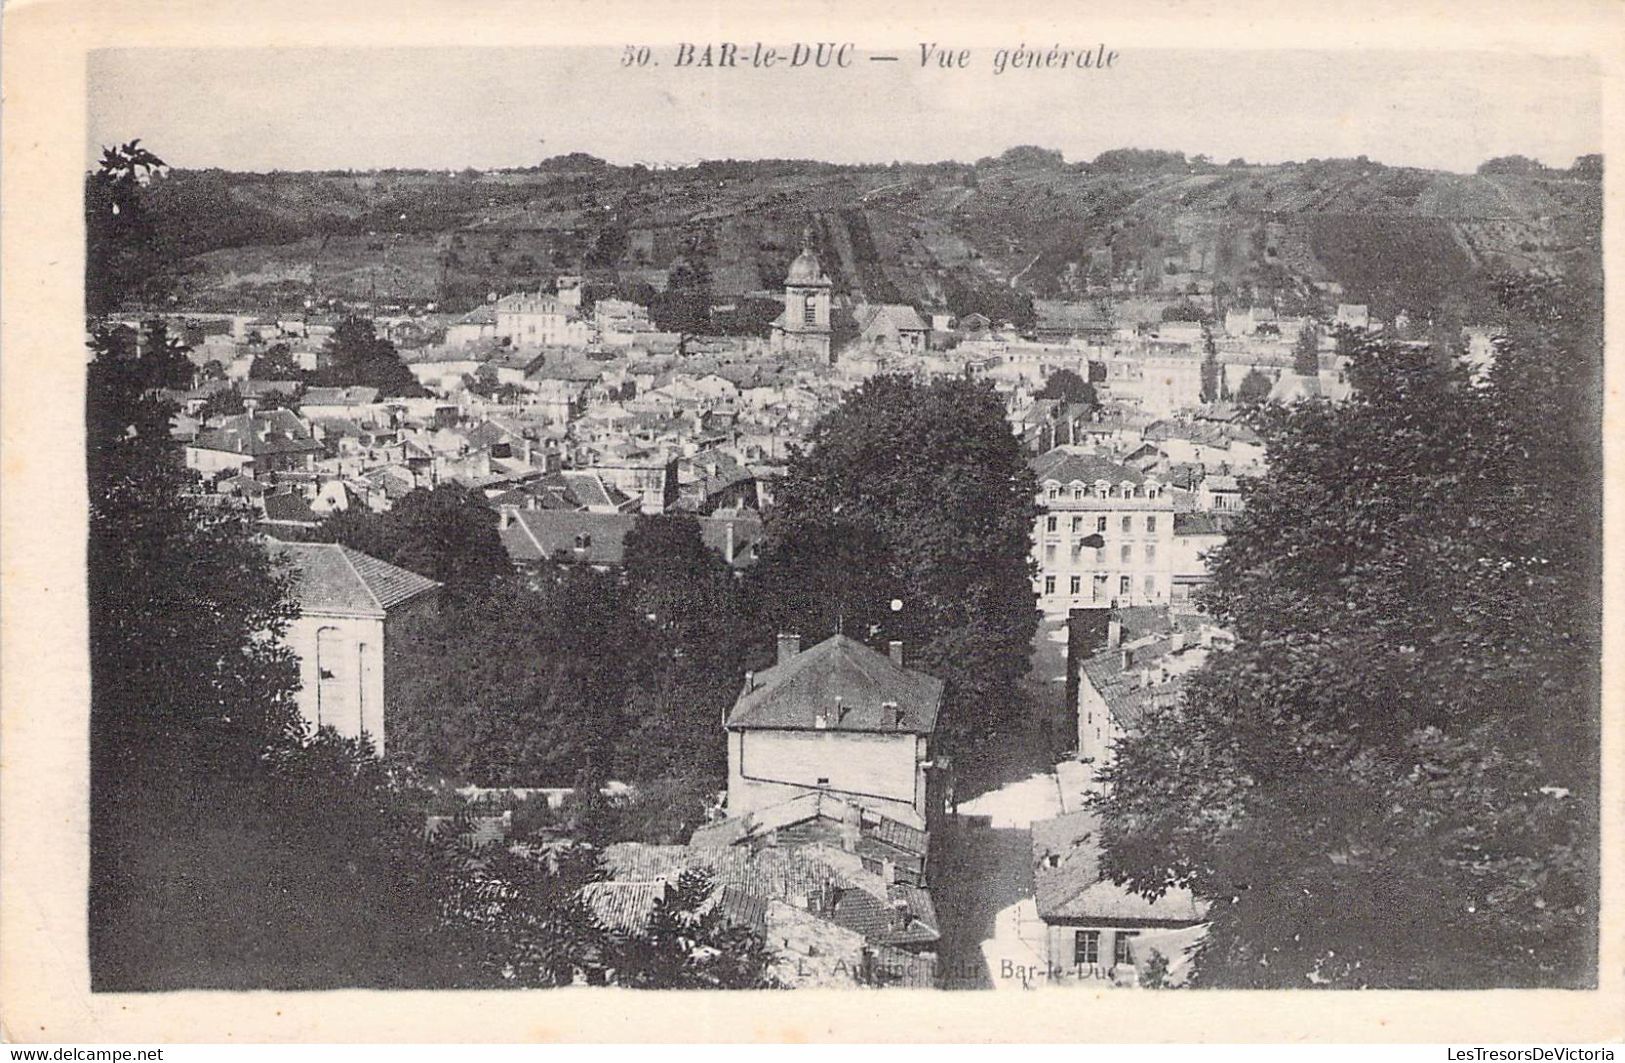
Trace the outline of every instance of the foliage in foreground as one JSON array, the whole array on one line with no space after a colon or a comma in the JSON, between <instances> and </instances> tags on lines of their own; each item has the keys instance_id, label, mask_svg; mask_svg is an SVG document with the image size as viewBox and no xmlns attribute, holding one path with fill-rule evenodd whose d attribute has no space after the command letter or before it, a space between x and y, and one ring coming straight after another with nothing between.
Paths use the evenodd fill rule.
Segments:
<instances>
[{"instance_id":1,"label":"foliage in foreground","mask_svg":"<svg viewBox=\"0 0 1625 1063\"><path fill-rule=\"evenodd\" d=\"M1245 486L1247 507L1216 556L1206 605L1240 640L1194 675L1183 704L1154 708L1118 748L1103 806L1107 870L1150 895L1177 880L1211 903L1211 928L1198 970L1198 984L1239 987L1454 987L1587 985L1596 978L1600 600L1600 345L1597 308L1586 290L1527 284L1502 290L1509 321L1493 370L1479 384L1425 352L1367 342L1354 349L1355 398L1343 405L1314 402L1262 407L1254 420L1268 447L1270 474Z\"/></svg>"}]
</instances>

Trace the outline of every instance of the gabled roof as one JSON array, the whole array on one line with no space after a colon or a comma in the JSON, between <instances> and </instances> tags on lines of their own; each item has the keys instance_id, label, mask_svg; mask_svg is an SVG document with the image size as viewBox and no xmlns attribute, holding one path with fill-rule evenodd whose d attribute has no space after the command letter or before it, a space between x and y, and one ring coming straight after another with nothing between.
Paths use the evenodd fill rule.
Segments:
<instances>
[{"instance_id":1,"label":"gabled roof","mask_svg":"<svg viewBox=\"0 0 1625 1063\"><path fill-rule=\"evenodd\" d=\"M1203 909L1188 889L1173 887L1153 902L1123 886L1101 878L1099 820L1093 811L1082 811L1032 823L1034 878L1038 915L1044 920L1082 923L1132 920L1179 925L1195 924L1204 917Z\"/></svg>"},{"instance_id":2,"label":"gabled roof","mask_svg":"<svg viewBox=\"0 0 1625 1063\"><path fill-rule=\"evenodd\" d=\"M727 717L726 728L815 730L820 712L825 718L825 729L832 731L930 734L934 731L943 690L942 681L926 674L897 666L887 654L880 653L840 633L754 676L752 688L743 693ZM901 714L901 722L891 719L887 704L894 704Z\"/></svg>"},{"instance_id":3,"label":"gabled roof","mask_svg":"<svg viewBox=\"0 0 1625 1063\"><path fill-rule=\"evenodd\" d=\"M200 432L190 445L196 448L254 456L321 452L325 448L311 436L305 424L290 411L279 409L265 413L242 414L224 418L219 427Z\"/></svg>"},{"instance_id":4,"label":"gabled roof","mask_svg":"<svg viewBox=\"0 0 1625 1063\"><path fill-rule=\"evenodd\" d=\"M274 542L267 544L272 555L290 563L294 571L294 591L302 612L382 618L388 610L437 589L440 583L339 544L326 543Z\"/></svg>"}]
</instances>

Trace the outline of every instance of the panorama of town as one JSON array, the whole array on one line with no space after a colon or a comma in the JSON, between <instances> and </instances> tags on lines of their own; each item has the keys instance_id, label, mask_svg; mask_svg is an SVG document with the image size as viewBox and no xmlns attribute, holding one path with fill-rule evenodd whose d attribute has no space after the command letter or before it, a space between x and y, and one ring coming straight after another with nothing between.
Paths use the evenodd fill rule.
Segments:
<instances>
[{"instance_id":1,"label":"panorama of town","mask_svg":"<svg viewBox=\"0 0 1625 1063\"><path fill-rule=\"evenodd\" d=\"M452 311L433 300L291 288L260 307L200 304L135 289L162 270L146 230L92 229L125 288L92 320L92 437L104 446L101 511L107 632L122 607L149 629L107 633L98 699L166 680L137 646L259 626L242 668L261 699L240 712L217 655L203 695L220 719L148 722L233 784L244 832L175 857L207 900L164 898L155 884L93 890L106 985L397 984L1150 989L1202 984L1454 985L1429 955L1395 956L1420 937L1515 941L1587 922L1585 891L1564 893L1552 864L1504 864L1491 836L1436 856L1477 885L1419 901L1409 926L1408 874L1439 882L1432 856L1380 883L1445 817L1501 815L1493 788L1443 795L1484 732L1435 722L1418 690L1482 690L1427 656L1456 629L1417 635L1415 606L1450 612L1445 592L1410 569L1290 567L1315 548L1272 524L1374 498L1370 527L1313 527L1349 559L1390 533L1410 551L1464 504L1434 480L1408 495L1399 475L1433 476L1395 402L1477 447L1469 401L1495 392L1508 319L1363 298L1323 273L1292 273L1286 228L1262 216L1254 252L1284 279L1272 287L1215 284L1211 245L1171 240L1150 256L1076 261L1061 288L1004 314L987 301L872 302L840 216L809 209L786 228L766 287L723 295L683 253L657 262L655 236L633 225L621 269L563 261L523 288L482 292ZM157 363L127 393L161 412L164 477L132 471L140 428L97 434L96 369ZM1584 786L1548 761L1474 769L1532 779L1518 807L1553 844ZM131 216L164 178L155 155L111 148L89 198ZM107 849L136 868L184 797L126 782L145 819L105 822ZM147 924L199 927L172 970L119 944ZM156 740L114 724L98 700L100 752L117 775ZM1404 724L1325 724L1305 683L1341 704L1389 705ZM278 930L277 884L299 903L355 889L303 931ZM1356 446L1387 431L1399 457L1373 485ZM663 327L677 289L709 292L697 323ZM245 944L221 928L240 904L266 927ZM1314 624L1345 640L1343 663L1317 661ZM213 551L206 565L166 585L155 569ZM1473 926L1474 903L1540 914ZM1292 884L1238 884L1237 866L1279 877L1297 859ZM1408 365L1401 399L1372 366ZM231 737L247 715L258 721L239 764ZM1377 919L1388 938L1339 952ZM1267 715L1235 690L1278 690ZM199 867L268 867L208 882ZM1311 807L1315 814L1272 822L1263 810ZM173 499L129 500L152 481ZM1346 592L1351 626L1326 600ZM1272 778L1298 751L1304 770Z\"/></svg>"}]
</instances>

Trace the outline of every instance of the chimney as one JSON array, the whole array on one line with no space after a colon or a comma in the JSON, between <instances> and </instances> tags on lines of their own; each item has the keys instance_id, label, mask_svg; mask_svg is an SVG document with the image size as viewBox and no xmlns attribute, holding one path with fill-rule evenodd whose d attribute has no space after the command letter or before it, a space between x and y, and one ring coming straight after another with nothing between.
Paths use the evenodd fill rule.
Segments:
<instances>
[{"instance_id":1,"label":"chimney","mask_svg":"<svg viewBox=\"0 0 1625 1063\"><path fill-rule=\"evenodd\" d=\"M755 672L748 669L745 673L745 691L748 693L755 689Z\"/></svg>"},{"instance_id":2,"label":"chimney","mask_svg":"<svg viewBox=\"0 0 1625 1063\"><path fill-rule=\"evenodd\" d=\"M1134 655L1132 650L1126 648L1121 650L1121 655L1122 671L1129 671L1133 666Z\"/></svg>"},{"instance_id":3,"label":"chimney","mask_svg":"<svg viewBox=\"0 0 1625 1063\"><path fill-rule=\"evenodd\" d=\"M900 668L904 667L903 642L899 640L889 640L888 646L890 659L896 666Z\"/></svg>"},{"instance_id":4,"label":"chimney","mask_svg":"<svg viewBox=\"0 0 1625 1063\"><path fill-rule=\"evenodd\" d=\"M1122 637L1122 627L1121 622L1114 612L1109 618L1107 628L1107 648L1115 649L1121 645Z\"/></svg>"},{"instance_id":5,"label":"chimney","mask_svg":"<svg viewBox=\"0 0 1625 1063\"><path fill-rule=\"evenodd\" d=\"M838 727L843 721L846 710L843 703L843 698L840 694L835 696L834 717L834 722Z\"/></svg>"},{"instance_id":6,"label":"chimney","mask_svg":"<svg viewBox=\"0 0 1625 1063\"><path fill-rule=\"evenodd\" d=\"M515 507L508 505L503 505L500 511L500 529L507 529L512 526L516 518Z\"/></svg>"},{"instance_id":7,"label":"chimney","mask_svg":"<svg viewBox=\"0 0 1625 1063\"><path fill-rule=\"evenodd\" d=\"M731 565L734 561L735 549L735 531L733 521L728 521L725 526L724 549L723 554L725 562Z\"/></svg>"},{"instance_id":8,"label":"chimney","mask_svg":"<svg viewBox=\"0 0 1625 1063\"><path fill-rule=\"evenodd\" d=\"M800 636L795 634L780 633L777 638L777 663L781 665L800 652Z\"/></svg>"},{"instance_id":9,"label":"chimney","mask_svg":"<svg viewBox=\"0 0 1625 1063\"><path fill-rule=\"evenodd\" d=\"M820 730L827 729L828 725L828 716L826 710L822 709L818 709L815 714L814 727Z\"/></svg>"},{"instance_id":10,"label":"chimney","mask_svg":"<svg viewBox=\"0 0 1625 1063\"><path fill-rule=\"evenodd\" d=\"M1172 636L1172 642L1171 649L1173 653L1178 653L1184 651L1186 644L1186 635L1184 631L1175 631Z\"/></svg>"},{"instance_id":11,"label":"chimney","mask_svg":"<svg viewBox=\"0 0 1625 1063\"><path fill-rule=\"evenodd\" d=\"M855 852L856 847L861 838L862 824L862 811L858 806L848 803L843 806L839 829L842 849L846 852Z\"/></svg>"}]
</instances>

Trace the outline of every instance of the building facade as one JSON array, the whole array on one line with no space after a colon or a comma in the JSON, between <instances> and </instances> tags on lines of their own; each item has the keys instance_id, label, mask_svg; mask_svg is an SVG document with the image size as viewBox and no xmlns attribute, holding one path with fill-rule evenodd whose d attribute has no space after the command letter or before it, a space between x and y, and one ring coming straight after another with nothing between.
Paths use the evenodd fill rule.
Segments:
<instances>
[{"instance_id":1,"label":"building facade","mask_svg":"<svg viewBox=\"0 0 1625 1063\"><path fill-rule=\"evenodd\" d=\"M943 685L939 679L903 667L901 644L893 643L891 654L882 654L840 633L802 653L797 636L780 635L778 663L759 673L748 673L743 691L725 719L729 759L728 815L735 818L809 793L829 793L922 830L941 812L946 797L945 762L935 759L933 745Z\"/></svg>"},{"instance_id":2,"label":"building facade","mask_svg":"<svg viewBox=\"0 0 1625 1063\"><path fill-rule=\"evenodd\" d=\"M1098 455L1057 450L1038 458L1035 469L1040 487L1038 499L1041 511L1034 528L1034 558L1038 568L1034 589L1042 611L1050 617L1064 617L1071 609L1121 605L1165 604L1172 594L1174 501L1170 488L1156 477Z\"/></svg>"},{"instance_id":3,"label":"building facade","mask_svg":"<svg viewBox=\"0 0 1625 1063\"><path fill-rule=\"evenodd\" d=\"M269 544L272 556L291 566L299 615L286 630L285 643L298 656L301 685L297 701L303 719L313 728L331 727L346 738L368 738L379 756L386 752L386 709L393 636L407 619L436 611L439 583L338 544L275 542Z\"/></svg>"}]
</instances>

